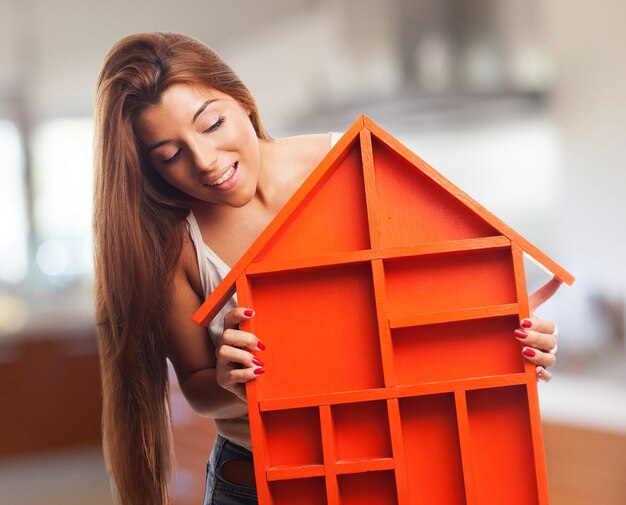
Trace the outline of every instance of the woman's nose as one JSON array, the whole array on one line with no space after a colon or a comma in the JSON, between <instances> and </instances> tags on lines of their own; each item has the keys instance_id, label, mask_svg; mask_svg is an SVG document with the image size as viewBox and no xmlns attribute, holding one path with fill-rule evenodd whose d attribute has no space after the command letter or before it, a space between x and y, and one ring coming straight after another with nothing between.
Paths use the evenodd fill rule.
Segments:
<instances>
[{"instance_id":1,"label":"woman's nose","mask_svg":"<svg viewBox=\"0 0 626 505\"><path fill-rule=\"evenodd\" d=\"M211 171L217 166L218 154L217 150L209 146L205 145L197 145L194 151L194 155L193 155L195 167L200 171Z\"/></svg>"}]
</instances>

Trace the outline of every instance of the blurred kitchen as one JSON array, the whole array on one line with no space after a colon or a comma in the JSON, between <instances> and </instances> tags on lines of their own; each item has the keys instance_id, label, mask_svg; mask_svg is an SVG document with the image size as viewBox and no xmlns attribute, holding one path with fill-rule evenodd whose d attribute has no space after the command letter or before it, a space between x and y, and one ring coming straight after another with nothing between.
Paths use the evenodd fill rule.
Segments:
<instances>
[{"instance_id":1,"label":"blurred kitchen","mask_svg":"<svg viewBox=\"0 0 626 505\"><path fill-rule=\"evenodd\" d=\"M340 0L190 1L0 0L0 504L113 504L100 447L100 396L96 337L92 312L91 189L92 104L96 77L104 57L114 42L130 33L155 30L185 32L212 46L236 70L257 98L266 127L273 136L345 130L361 112L370 117L576 276L574 287L564 287L538 313L560 322L559 358L551 384L539 384L552 501L553 505L614 505L626 503L626 346L625 342L626 256L626 64L625 3L617 0ZM178 505L201 503L205 462L214 434L211 422L191 413L174 386L172 401L179 463L172 488ZM529 285L535 288L547 280L546 274L528 262Z\"/></svg>"}]
</instances>

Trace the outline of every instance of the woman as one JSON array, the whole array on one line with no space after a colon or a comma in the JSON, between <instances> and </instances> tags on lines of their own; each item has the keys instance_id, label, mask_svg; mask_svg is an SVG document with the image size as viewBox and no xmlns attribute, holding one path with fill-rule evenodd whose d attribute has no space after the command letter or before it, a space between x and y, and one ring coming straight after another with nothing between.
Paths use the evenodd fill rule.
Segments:
<instances>
[{"instance_id":1,"label":"woman","mask_svg":"<svg viewBox=\"0 0 626 505\"><path fill-rule=\"evenodd\" d=\"M212 323L209 332L191 322L191 316L216 283L241 256L331 147L332 137L328 134L271 139L263 128L254 99L232 70L211 50L191 37L175 34L149 33L130 36L117 43L108 54L98 80L96 101L95 184L96 309L99 328L104 401L103 423L106 455L113 480L124 504L165 504L168 500L166 481L171 447L167 397L167 358L171 359L184 395L197 412L216 419L219 435L208 467L206 503L256 503L251 473L251 453L244 385L265 371L261 360L251 354L265 347L253 334L237 330L240 321L254 316L253 308L237 307L233 299ZM527 345L519 351L538 367L539 377L549 381L554 356L545 350L555 348L554 323L533 318L524 322L514 336Z\"/></svg>"}]
</instances>

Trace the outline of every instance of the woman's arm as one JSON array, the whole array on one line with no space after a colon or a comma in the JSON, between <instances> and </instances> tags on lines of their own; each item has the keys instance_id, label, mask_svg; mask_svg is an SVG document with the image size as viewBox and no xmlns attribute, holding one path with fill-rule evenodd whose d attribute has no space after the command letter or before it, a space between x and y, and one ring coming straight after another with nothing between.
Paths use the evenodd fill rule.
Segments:
<instances>
[{"instance_id":1,"label":"woman's arm","mask_svg":"<svg viewBox=\"0 0 626 505\"><path fill-rule=\"evenodd\" d=\"M250 317L244 308L233 309L225 318L225 330L217 351L206 329L197 325L191 320L192 315L203 302L191 285L185 266L186 254L184 250L175 273L172 300L169 312L167 338L168 356L174 367L182 392L193 409L203 415L214 418L235 418L247 414L247 408L245 400L245 383L258 376L261 362L249 351L260 350L257 338L252 334L235 329L239 322Z\"/></svg>"}]
</instances>

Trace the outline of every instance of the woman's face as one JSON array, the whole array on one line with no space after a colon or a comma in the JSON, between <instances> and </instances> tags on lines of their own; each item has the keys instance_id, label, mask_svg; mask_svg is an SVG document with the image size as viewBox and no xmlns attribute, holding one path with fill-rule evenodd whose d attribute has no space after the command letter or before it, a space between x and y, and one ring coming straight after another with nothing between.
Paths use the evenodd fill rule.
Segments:
<instances>
[{"instance_id":1,"label":"woman's face","mask_svg":"<svg viewBox=\"0 0 626 505\"><path fill-rule=\"evenodd\" d=\"M187 84L175 84L163 93L159 104L146 108L135 121L134 128L143 150L153 168L170 184L195 199L210 203L241 207L250 201L255 194L259 169L259 141L249 117L249 112L230 96L215 90Z\"/></svg>"}]
</instances>

